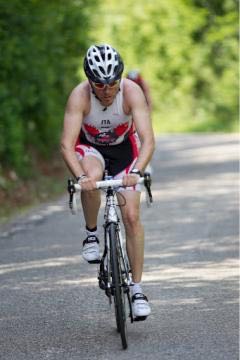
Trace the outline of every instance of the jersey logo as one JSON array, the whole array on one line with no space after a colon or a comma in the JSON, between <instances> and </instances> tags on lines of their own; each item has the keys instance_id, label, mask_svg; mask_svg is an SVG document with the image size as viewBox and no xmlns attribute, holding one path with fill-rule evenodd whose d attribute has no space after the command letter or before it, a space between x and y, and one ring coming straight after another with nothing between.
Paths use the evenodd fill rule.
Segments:
<instances>
[{"instance_id":1,"label":"jersey logo","mask_svg":"<svg viewBox=\"0 0 240 360\"><path fill-rule=\"evenodd\" d=\"M101 125L110 125L111 124L110 120L106 119L105 119L101 121Z\"/></svg>"}]
</instances>

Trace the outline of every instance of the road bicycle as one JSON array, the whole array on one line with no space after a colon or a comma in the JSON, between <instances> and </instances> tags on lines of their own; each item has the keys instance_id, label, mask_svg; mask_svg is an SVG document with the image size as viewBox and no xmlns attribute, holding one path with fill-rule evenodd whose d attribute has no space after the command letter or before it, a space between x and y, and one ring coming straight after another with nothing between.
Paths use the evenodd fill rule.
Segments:
<instances>
[{"instance_id":1,"label":"road bicycle","mask_svg":"<svg viewBox=\"0 0 240 360\"><path fill-rule=\"evenodd\" d=\"M117 196L116 196L118 188L122 186L122 180L114 180L106 174L103 181L96 182L96 188L105 191L105 202L104 221L103 225L104 231L104 248L102 257L99 261L98 282L100 289L104 290L110 305L114 305L117 330L120 334L123 349L126 349L128 345L127 334L127 316L129 316L131 322L145 320L146 317L140 317L134 318L132 308L130 295L131 277L131 271L125 248L125 240L122 236L121 231L121 223L118 208L126 204L119 204ZM72 213L76 215L77 209L77 204L76 193L81 191L81 186L72 179L68 179L69 206ZM143 177L139 179L139 183L143 183L146 190L147 197L146 197L148 205L152 204L151 183L151 177L149 173L145 173ZM120 191L118 196L125 200L124 196Z\"/></svg>"}]
</instances>

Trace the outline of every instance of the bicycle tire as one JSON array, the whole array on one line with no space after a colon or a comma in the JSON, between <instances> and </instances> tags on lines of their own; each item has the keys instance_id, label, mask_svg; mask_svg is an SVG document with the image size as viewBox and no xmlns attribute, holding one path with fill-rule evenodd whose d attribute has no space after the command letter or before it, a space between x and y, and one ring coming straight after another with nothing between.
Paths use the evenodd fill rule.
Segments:
<instances>
[{"instance_id":1,"label":"bicycle tire","mask_svg":"<svg viewBox=\"0 0 240 360\"><path fill-rule=\"evenodd\" d=\"M120 333L122 344L123 349L126 349L128 345L127 342L126 317L125 304L125 296L124 291L122 286L121 273L120 265L119 261L117 245L118 238L117 237L117 224L111 223L109 227L110 252L111 266L113 286L113 291L115 310L117 329Z\"/></svg>"},{"instance_id":2,"label":"bicycle tire","mask_svg":"<svg viewBox=\"0 0 240 360\"><path fill-rule=\"evenodd\" d=\"M128 293L125 288L124 284L126 283L124 276L127 272L129 270L126 270L127 268L126 264L124 264L123 259L123 254L122 254L120 246L119 247L120 240L118 236L119 232L117 230L116 234L117 238L117 245L118 257L118 261L120 276L120 280L122 287L121 286L122 294L121 292L122 298L124 313L125 317L126 315L126 296L128 299ZM114 298L115 311L116 323L117 327L117 331L120 332L120 326L117 315L116 314L117 310L117 306ZM129 309L131 304L129 302Z\"/></svg>"}]
</instances>

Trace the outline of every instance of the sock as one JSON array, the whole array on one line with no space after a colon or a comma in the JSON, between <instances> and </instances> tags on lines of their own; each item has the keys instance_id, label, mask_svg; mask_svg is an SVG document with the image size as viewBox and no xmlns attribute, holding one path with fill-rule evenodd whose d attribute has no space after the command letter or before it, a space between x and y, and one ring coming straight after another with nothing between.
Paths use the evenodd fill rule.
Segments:
<instances>
[{"instance_id":1,"label":"sock","mask_svg":"<svg viewBox=\"0 0 240 360\"><path fill-rule=\"evenodd\" d=\"M95 235L96 237L97 233L97 226L91 229L86 226L86 230L87 236L90 236Z\"/></svg>"},{"instance_id":2,"label":"sock","mask_svg":"<svg viewBox=\"0 0 240 360\"><path fill-rule=\"evenodd\" d=\"M142 291L141 282L137 283L132 282L132 286L129 288L131 288L131 292L132 296L136 294L137 293L142 293Z\"/></svg>"}]
</instances>

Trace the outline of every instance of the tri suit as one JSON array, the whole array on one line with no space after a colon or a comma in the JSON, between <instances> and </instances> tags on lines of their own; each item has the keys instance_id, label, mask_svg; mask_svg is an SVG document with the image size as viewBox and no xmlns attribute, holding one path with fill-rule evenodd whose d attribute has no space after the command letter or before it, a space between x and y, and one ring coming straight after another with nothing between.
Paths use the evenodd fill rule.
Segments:
<instances>
[{"instance_id":1,"label":"tri suit","mask_svg":"<svg viewBox=\"0 0 240 360\"><path fill-rule=\"evenodd\" d=\"M105 108L96 97L92 91L90 94L90 112L83 119L81 131L75 148L76 154L79 160L82 160L84 156L88 156L89 155L97 157L102 163L104 169L107 161L109 174L115 178L120 178L127 173L133 168L138 156L139 152L135 134L133 130L133 124L132 115L125 115L123 108L123 81L121 81L119 90L112 104Z\"/></svg>"}]
</instances>

